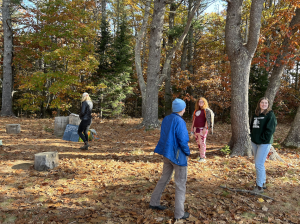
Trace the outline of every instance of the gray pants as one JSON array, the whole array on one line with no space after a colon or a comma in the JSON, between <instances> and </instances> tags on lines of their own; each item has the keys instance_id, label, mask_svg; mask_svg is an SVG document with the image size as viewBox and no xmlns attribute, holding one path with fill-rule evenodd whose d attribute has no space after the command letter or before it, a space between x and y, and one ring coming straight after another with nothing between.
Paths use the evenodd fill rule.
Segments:
<instances>
[{"instance_id":1,"label":"gray pants","mask_svg":"<svg viewBox=\"0 0 300 224\"><path fill-rule=\"evenodd\" d=\"M169 182L172 176L173 170L175 170L175 182L176 186L175 191L175 211L174 215L175 219L177 219L183 217L184 213L184 206L186 189L187 173L187 166L179 166L173 163L168 159L164 157L163 173L154 190L151 197L150 204L152 206L159 206L160 204L160 200L163 192L166 186Z\"/></svg>"}]
</instances>

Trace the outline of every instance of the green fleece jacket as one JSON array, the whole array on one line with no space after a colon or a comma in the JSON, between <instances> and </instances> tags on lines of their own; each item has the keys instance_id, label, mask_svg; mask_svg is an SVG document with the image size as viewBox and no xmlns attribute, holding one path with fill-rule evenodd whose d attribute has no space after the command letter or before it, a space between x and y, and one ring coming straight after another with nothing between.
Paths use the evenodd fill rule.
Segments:
<instances>
[{"instance_id":1,"label":"green fleece jacket","mask_svg":"<svg viewBox=\"0 0 300 224\"><path fill-rule=\"evenodd\" d=\"M273 142L273 135L275 131L275 129L277 125L277 121L273 111L270 111L265 115L261 113L259 116L254 115L250 125L250 131L251 141L256 144L272 144Z\"/></svg>"}]
</instances>

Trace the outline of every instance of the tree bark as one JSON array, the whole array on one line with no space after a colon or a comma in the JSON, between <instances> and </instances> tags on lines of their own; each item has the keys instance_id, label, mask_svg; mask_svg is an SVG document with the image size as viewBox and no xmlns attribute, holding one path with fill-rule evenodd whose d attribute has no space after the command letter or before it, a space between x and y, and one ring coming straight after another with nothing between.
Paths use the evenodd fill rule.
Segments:
<instances>
[{"instance_id":1,"label":"tree bark","mask_svg":"<svg viewBox=\"0 0 300 224\"><path fill-rule=\"evenodd\" d=\"M3 0L2 7L2 18L4 42L3 64L3 68L2 99L2 105L1 116L13 116L12 107L12 91L13 87L12 78L12 53L13 47L12 38L13 36L11 20L10 8L10 4L11 4L10 0Z\"/></svg>"},{"instance_id":2,"label":"tree bark","mask_svg":"<svg viewBox=\"0 0 300 224\"><path fill-rule=\"evenodd\" d=\"M247 44L243 46L243 41L241 31L241 22L242 6L243 0L237 0L235 1L228 1L226 24L225 31L225 37L226 49L230 63L231 71L231 81L232 85L231 100L231 112L230 110L231 120L232 137L229 144L232 151L232 155L251 155L251 142L249 134L248 109L248 98L249 76L251 62L255 52L258 43L261 24L261 18L264 0L252 0L250 15L249 34Z\"/></svg>"},{"instance_id":3,"label":"tree bark","mask_svg":"<svg viewBox=\"0 0 300 224\"><path fill-rule=\"evenodd\" d=\"M297 112L291 127L288 134L283 143L286 146L290 147L292 147L290 146L299 148L300 146L300 111L300 105L297 110Z\"/></svg>"},{"instance_id":4,"label":"tree bark","mask_svg":"<svg viewBox=\"0 0 300 224\"><path fill-rule=\"evenodd\" d=\"M164 99L165 97L165 115L168 115L172 113L172 95L171 76L171 65L167 72L166 76L165 85L165 94ZM170 13L169 18L169 29L171 29L174 27L175 17L175 13ZM176 3L171 3L170 10L171 12L175 12L177 9L179 5L174 4ZM173 36L171 35L169 35L168 40L168 46L171 47L173 46L173 41L174 43Z\"/></svg>"},{"instance_id":5,"label":"tree bark","mask_svg":"<svg viewBox=\"0 0 300 224\"><path fill-rule=\"evenodd\" d=\"M278 55L273 69L269 81L270 81L267 89L265 95L269 100L270 105L271 109L276 95L280 87L282 74L286 65L285 57L290 53L290 36L293 36L297 31L298 33L300 22L300 9L298 8L297 7L296 12L296 13L293 17L289 25L291 29L292 29L290 33L286 35L282 44L282 50L280 55Z\"/></svg>"},{"instance_id":6,"label":"tree bark","mask_svg":"<svg viewBox=\"0 0 300 224\"><path fill-rule=\"evenodd\" d=\"M147 77L146 100L146 105L145 114L143 114L143 124L148 128L155 128L159 126L158 115L158 89L159 81L158 83L160 67L161 49L161 44L163 29L164 16L166 8L166 0L154 0L154 5L153 18L151 24L150 30L149 51L149 55L147 73Z\"/></svg>"},{"instance_id":7,"label":"tree bark","mask_svg":"<svg viewBox=\"0 0 300 224\"><path fill-rule=\"evenodd\" d=\"M161 74L160 73L161 44L163 29L164 15L166 8L166 0L155 0L154 3L153 18L151 24L150 31L148 68L147 69L147 85L145 85L146 89L145 104L143 103L143 120L142 125L148 128L157 128L160 124L158 120L158 93L159 87L165 79L167 72L170 67L171 61L174 54L176 50L178 50L187 34L196 11L200 7L201 0L197 0L196 4L192 11L185 28L183 33L178 40L176 46L173 47L167 54L163 68ZM139 80L144 79L142 73L138 73L139 83L143 83ZM137 43L136 46L137 49Z\"/></svg>"},{"instance_id":8,"label":"tree bark","mask_svg":"<svg viewBox=\"0 0 300 224\"><path fill-rule=\"evenodd\" d=\"M146 3L145 8L145 12L141 29L138 33L137 35L135 49L135 63L138 80L142 98L142 116L143 118L145 114L146 104L146 84L143 75L142 69L141 50L144 47L142 42L147 28L148 18L149 20L150 7L152 0L148 0Z\"/></svg>"}]
</instances>

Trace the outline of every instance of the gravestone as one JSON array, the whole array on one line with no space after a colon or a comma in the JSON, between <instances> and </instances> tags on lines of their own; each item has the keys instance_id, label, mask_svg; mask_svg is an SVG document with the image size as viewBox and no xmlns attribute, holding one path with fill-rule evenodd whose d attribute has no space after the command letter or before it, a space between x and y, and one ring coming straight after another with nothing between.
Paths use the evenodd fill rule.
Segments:
<instances>
[{"instance_id":1,"label":"gravestone","mask_svg":"<svg viewBox=\"0 0 300 224\"><path fill-rule=\"evenodd\" d=\"M59 165L59 161L58 152L44 152L36 154L35 153L34 169L40 171L44 171L55 168L56 167Z\"/></svg>"},{"instance_id":2,"label":"gravestone","mask_svg":"<svg viewBox=\"0 0 300 224\"><path fill-rule=\"evenodd\" d=\"M78 131L78 127L80 126L76 125L68 124L66 127L63 137L63 140L72 141L74 142L78 142L79 138Z\"/></svg>"},{"instance_id":3,"label":"gravestone","mask_svg":"<svg viewBox=\"0 0 300 224\"><path fill-rule=\"evenodd\" d=\"M61 116L59 117L55 117L54 133L56 137L59 137L63 136L64 132L66 127L69 122L69 117L67 116Z\"/></svg>"},{"instance_id":4,"label":"gravestone","mask_svg":"<svg viewBox=\"0 0 300 224\"><path fill-rule=\"evenodd\" d=\"M81 121L81 119L80 119L78 114L73 114L73 113L69 115L69 124L76 125L78 125L78 127Z\"/></svg>"},{"instance_id":5,"label":"gravestone","mask_svg":"<svg viewBox=\"0 0 300 224\"><path fill-rule=\"evenodd\" d=\"M6 133L9 134L18 134L22 131L21 130L20 124L7 124L6 127Z\"/></svg>"}]
</instances>

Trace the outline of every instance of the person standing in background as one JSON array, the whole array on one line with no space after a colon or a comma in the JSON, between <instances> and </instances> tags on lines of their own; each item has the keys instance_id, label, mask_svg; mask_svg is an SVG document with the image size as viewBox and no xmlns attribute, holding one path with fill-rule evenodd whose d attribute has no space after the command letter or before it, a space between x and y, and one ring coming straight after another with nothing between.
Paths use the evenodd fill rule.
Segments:
<instances>
[{"instance_id":1,"label":"person standing in background","mask_svg":"<svg viewBox=\"0 0 300 224\"><path fill-rule=\"evenodd\" d=\"M206 162L205 157L206 159L206 142L207 134L209 129L213 130L213 127L214 115L213 111L209 108L207 100L203 97L201 97L196 101L195 108L195 109L193 117L193 121L191 129L191 133L194 133L195 137L199 150L199 158L198 162Z\"/></svg>"},{"instance_id":2,"label":"person standing in background","mask_svg":"<svg viewBox=\"0 0 300 224\"><path fill-rule=\"evenodd\" d=\"M266 190L266 173L264 164L273 142L273 136L275 129L277 125L277 121L274 113L269 106L269 102L268 98L264 97L259 100L256 108L255 113L251 121L250 128L250 134L253 154L254 158L256 173L256 185L253 191L258 193L262 193L264 188Z\"/></svg>"},{"instance_id":3,"label":"person standing in background","mask_svg":"<svg viewBox=\"0 0 300 224\"><path fill-rule=\"evenodd\" d=\"M89 145L88 142L88 129L91 124L92 120L92 115L91 115L93 107L93 104L90 97L88 93L87 94L86 92L82 94L81 105L80 113L79 116L81 120L81 121L78 128L78 134L83 141L85 145L79 148L83 150L88 150Z\"/></svg>"}]
</instances>

